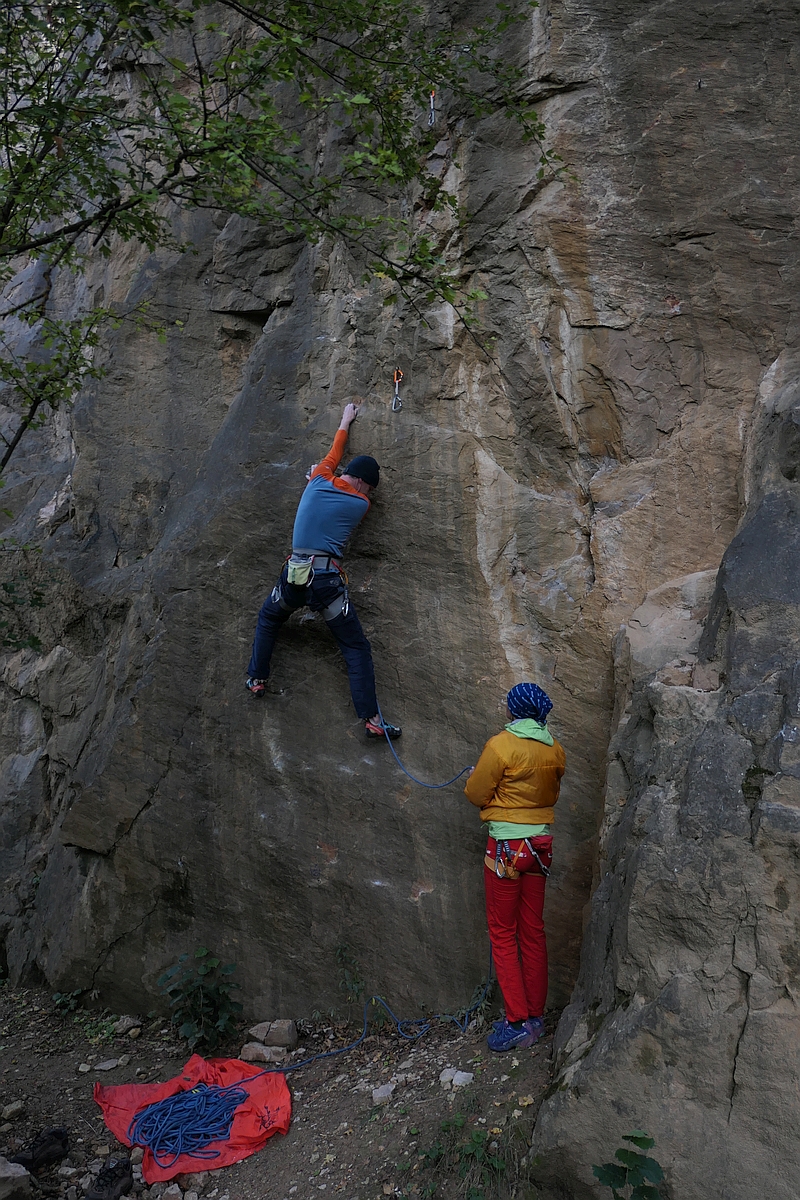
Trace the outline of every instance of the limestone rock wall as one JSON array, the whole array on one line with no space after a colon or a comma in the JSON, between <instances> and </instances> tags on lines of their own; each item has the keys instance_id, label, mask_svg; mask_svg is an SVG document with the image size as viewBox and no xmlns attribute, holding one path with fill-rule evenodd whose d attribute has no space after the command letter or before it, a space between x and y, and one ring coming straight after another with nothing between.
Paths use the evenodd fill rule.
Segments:
<instances>
[{"instance_id":1,"label":"limestone rock wall","mask_svg":"<svg viewBox=\"0 0 800 1200\"><path fill-rule=\"evenodd\" d=\"M612 1025L619 1017L601 917L616 887L619 922L628 922L625 865L642 787L666 789L708 726L696 764L725 763L711 790L694 784L691 821L704 830L751 768L749 735L728 724L714 672L728 680L749 649L696 655L718 565L741 520L769 424L754 423L760 389L791 367L797 312L797 162L793 147L796 4L635 4L612 0L546 0L509 43L569 173L559 182L538 181L536 156L499 117L472 127L444 107L432 164L456 189L471 218L465 231L418 207L418 217L487 293L482 322L499 335L491 362L446 310L390 313L344 246L302 247L232 218L175 214L194 252L144 257L130 246L92 273L86 286L108 299L147 300L169 326L167 341L126 326L108 340L106 378L52 429L30 438L4 490L17 536L43 535L44 653L7 655L2 663L3 937L10 971L42 975L56 987L96 987L109 1003L152 996L156 976L182 950L206 943L237 962L249 1010L303 1012L338 1001L335 946L348 942L368 983L404 1008L462 1004L485 969L480 828L460 789L428 794L410 785L383 748L363 744L336 652L319 620L293 618L277 654L265 704L251 703L242 686L255 616L285 554L306 467L324 452L351 393L368 397L351 446L382 461L381 495L348 554L352 594L374 648L383 710L404 726L402 753L414 773L439 781L473 759L500 722L499 698L520 677L535 677L554 697L553 729L565 745L569 764L558 812L556 868L548 896L553 1005L566 1003L574 984L591 881L602 877L586 933L582 977L562 1037L565 1047L590 1009ZM568 1086L542 1112L539 1140L588 1196L589 1141L573 1131L577 1088ZM746 1009L740 977L716 947L730 997L714 1050L727 1063ZM646 931L661 981L673 966L683 918L657 913ZM728 889L715 900L730 922L742 911L733 860ZM752 856L751 821L742 810L725 836ZM404 411L390 413L391 370L405 369ZM624 1055L614 1084L628 1097L641 1086ZM707 888L703 856L686 861L690 890ZM755 546L764 576L771 528L767 508ZM669 706L670 733L648 732L657 706ZM585 1130L646 1123L614 1108L617 1118ZM651 1094L667 1086L656 1055ZM705 1090L698 1102L720 1111L721 1099ZM675 1058L691 1053L676 1033Z\"/></svg>"},{"instance_id":2,"label":"limestone rock wall","mask_svg":"<svg viewBox=\"0 0 800 1200\"><path fill-rule=\"evenodd\" d=\"M712 573L681 582L669 596L653 592L617 641L620 695L627 699L611 744L600 855L601 881L593 897L578 985L559 1027L556 1081L538 1119L533 1148L541 1157L545 1195L593 1196L588 1166L610 1150L609 1135L640 1125L656 1134L674 1196L751 1197L769 1180L770 1196L794 1197L798 1167L795 1096L798 1074L797 947L800 754L798 507L800 398L796 357L781 355L765 378L747 475L749 502L741 528L724 555L703 626L690 604ZM675 632L684 635L676 655Z\"/></svg>"}]
</instances>

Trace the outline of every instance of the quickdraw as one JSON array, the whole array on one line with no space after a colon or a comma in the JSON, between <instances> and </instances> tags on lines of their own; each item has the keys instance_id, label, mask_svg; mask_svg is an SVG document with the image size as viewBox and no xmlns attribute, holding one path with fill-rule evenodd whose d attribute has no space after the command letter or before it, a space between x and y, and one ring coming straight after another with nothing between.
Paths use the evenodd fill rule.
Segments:
<instances>
[{"instance_id":1,"label":"quickdraw","mask_svg":"<svg viewBox=\"0 0 800 1200\"><path fill-rule=\"evenodd\" d=\"M430 92L430 104L428 118L428 127L431 128L434 126L436 118L435 99L435 91L433 88Z\"/></svg>"},{"instance_id":2,"label":"quickdraw","mask_svg":"<svg viewBox=\"0 0 800 1200\"><path fill-rule=\"evenodd\" d=\"M394 394L391 407L393 412L399 412L403 406L399 393L399 386L403 378L403 372L399 367L394 370Z\"/></svg>"}]
</instances>

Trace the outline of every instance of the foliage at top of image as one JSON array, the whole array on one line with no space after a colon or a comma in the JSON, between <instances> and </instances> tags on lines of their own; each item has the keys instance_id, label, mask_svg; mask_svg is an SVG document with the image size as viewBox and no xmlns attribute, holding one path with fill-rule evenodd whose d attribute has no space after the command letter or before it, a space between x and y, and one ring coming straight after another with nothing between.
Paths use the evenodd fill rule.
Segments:
<instances>
[{"instance_id":1,"label":"foliage at top of image","mask_svg":"<svg viewBox=\"0 0 800 1200\"><path fill-rule=\"evenodd\" d=\"M614 1154L618 1161L592 1167L593 1173L601 1185L609 1187L615 1200L659 1200L660 1194L657 1184L663 1181L664 1173L658 1161L640 1152L651 1149L656 1141L643 1131L635 1130L631 1134L623 1135L623 1141L631 1143L637 1150L621 1147Z\"/></svg>"},{"instance_id":2,"label":"foliage at top of image","mask_svg":"<svg viewBox=\"0 0 800 1200\"><path fill-rule=\"evenodd\" d=\"M500 109L521 125L525 136L540 143L544 132L536 113L518 97L522 72L489 53L506 30L536 5L524 0L516 13L508 3L498 3L493 18L466 30L432 29L424 23L423 9L400 0L223 0L216 6L239 18L229 30L209 21L210 8L196 0L177 6L170 0L103 0L39 4L23 0L2 5L0 55L4 149L0 182L0 255L4 260L47 248L53 262L75 261L81 233L91 231L93 247L108 255L113 235L138 239L153 248L169 236L169 215L159 203L164 196L183 205L219 208L283 226L287 232L314 236L331 230L361 235L382 221L361 217L340 202L357 188L385 199L384 189L421 177L420 154L433 139L424 120L431 88L443 94L460 115L478 117ZM320 167L320 113L348 132Z\"/></svg>"},{"instance_id":3,"label":"foliage at top of image","mask_svg":"<svg viewBox=\"0 0 800 1200\"><path fill-rule=\"evenodd\" d=\"M536 0L497 3L487 19L468 28L428 22L422 7L402 0L218 0L212 7L197 0L6 0L0 6L0 292L0 394L17 418L1 432L0 472L5 468L24 433L74 397L87 380L103 374L96 353L106 323L136 315L92 306L64 317L52 300L57 270L79 270L91 254L110 255L115 239L137 240L151 249L173 244L174 206L220 210L272 226L286 240L340 238L358 249L368 275L387 280L387 304L400 293L426 301L447 300L466 316L471 300L484 298L448 264L446 242L424 231L412 199L404 215L398 202L411 184L418 185L418 205L457 212L457 201L427 169L426 156L441 133L441 120L428 129L429 96L446 105L449 122L500 113L516 124L533 147L540 177L557 168L557 157L544 145L544 127L525 97L524 74L499 51L504 34L536 6Z\"/></svg>"},{"instance_id":4,"label":"foliage at top of image","mask_svg":"<svg viewBox=\"0 0 800 1200\"><path fill-rule=\"evenodd\" d=\"M186 952L179 957L178 962L164 972L157 981L157 987L170 999L171 1023L178 1028L178 1036L185 1039L192 1050L199 1046L212 1051L225 1038L236 1033L238 1018L244 1006L231 997L231 992L241 986L229 979L236 968L235 964L221 965L221 960L211 954L207 948L199 947L192 956L198 965L187 965L190 956Z\"/></svg>"}]
</instances>

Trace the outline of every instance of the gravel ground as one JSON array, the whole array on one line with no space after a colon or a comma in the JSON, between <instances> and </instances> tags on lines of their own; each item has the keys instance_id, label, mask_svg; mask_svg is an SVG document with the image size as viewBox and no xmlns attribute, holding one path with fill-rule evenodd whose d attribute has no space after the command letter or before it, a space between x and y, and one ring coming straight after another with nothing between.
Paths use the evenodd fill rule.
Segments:
<instances>
[{"instance_id":1,"label":"gravel ground","mask_svg":"<svg viewBox=\"0 0 800 1200\"><path fill-rule=\"evenodd\" d=\"M550 1034L533 1049L493 1056L486 1047L484 1026L461 1034L454 1025L438 1024L418 1041L409 1042L386 1030L370 1034L358 1048L286 1074L294 1100L289 1134L272 1138L261 1152L236 1165L148 1188L138 1178L130 1194L138 1200L200 1200L307 1200L326 1192L351 1200L384 1200L386 1196L421 1198L465 1196L469 1200L536 1196L527 1179L526 1156L533 1119L549 1082ZM79 1200L109 1154L130 1153L108 1133L92 1097L93 1083L158 1082L176 1075L190 1055L161 1017L144 1023L138 1036L116 1035L112 1029L118 1015L80 1009L69 1014L58 1010L49 993L38 989L14 989L0 985L0 1110L12 1105L23 1110L0 1124L0 1154L9 1156L45 1125L65 1125L71 1133L70 1158L39 1175L34 1193ZM355 1035L347 1026L304 1023L298 1057L347 1044ZM373 1090L388 1084L395 1085L385 1103L373 1104ZM446 1076L456 1071L473 1078L454 1087ZM245 1037L215 1052L235 1056Z\"/></svg>"}]
</instances>

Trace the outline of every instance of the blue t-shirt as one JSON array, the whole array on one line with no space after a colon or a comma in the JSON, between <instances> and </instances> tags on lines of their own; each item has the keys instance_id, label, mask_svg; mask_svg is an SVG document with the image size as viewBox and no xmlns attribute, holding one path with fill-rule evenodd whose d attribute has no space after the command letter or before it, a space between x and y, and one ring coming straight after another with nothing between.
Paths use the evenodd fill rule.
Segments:
<instances>
[{"instance_id":1,"label":"blue t-shirt","mask_svg":"<svg viewBox=\"0 0 800 1200\"><path fill-rule=\"evenodd\" d=\"M367 498L336 487L333 480L320 473L312 478L304 491L296 514L292 542L293 550L318 550L339 557L343 555L345 544L352 532L369 509L369 502Z\"/></svg>"}]
</instances>

